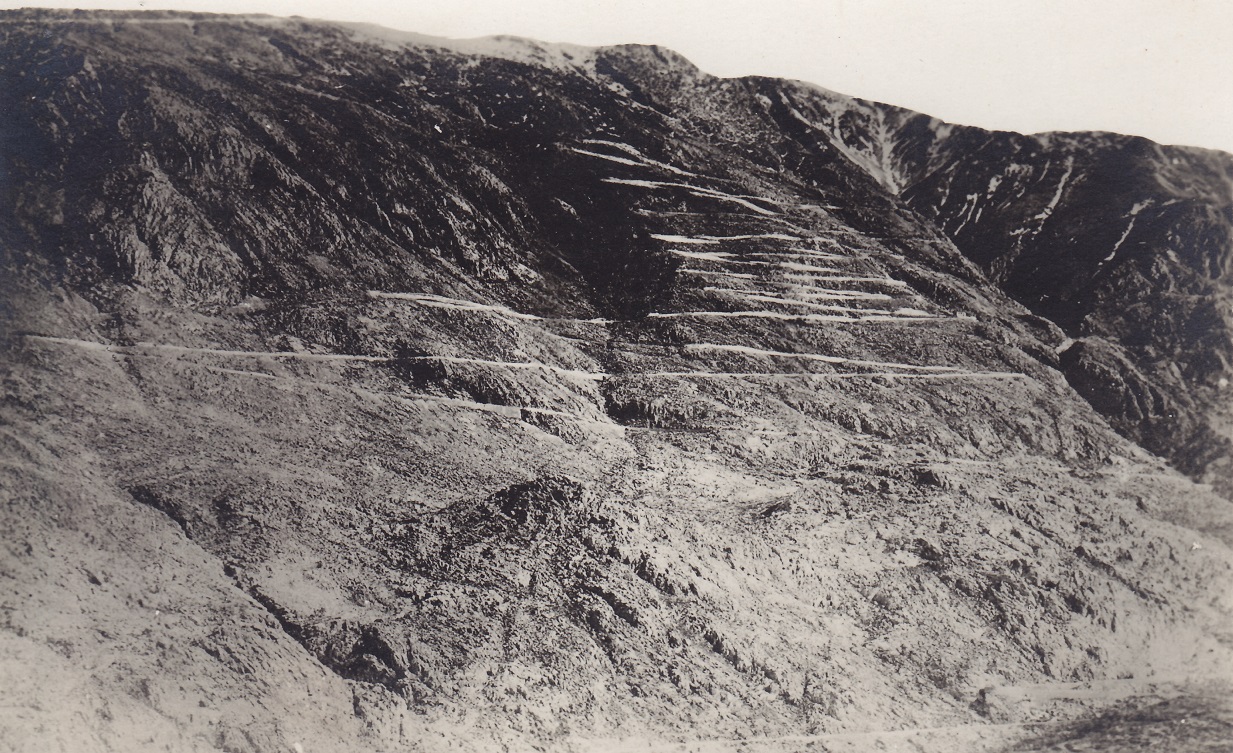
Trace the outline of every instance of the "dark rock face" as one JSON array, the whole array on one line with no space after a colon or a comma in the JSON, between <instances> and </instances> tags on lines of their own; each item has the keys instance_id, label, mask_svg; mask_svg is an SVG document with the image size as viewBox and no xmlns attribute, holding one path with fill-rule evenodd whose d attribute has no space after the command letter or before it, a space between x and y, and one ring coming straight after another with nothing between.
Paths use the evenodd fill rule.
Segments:
<instances>
[{"instance_id":1,"label":"dark rock face","mask_svg":"<svg viewBox=\"0 0 1233 753\"><path fill-rule=\"evenodd\" d=\"M912 206L935 222L1010 295L1076 338L1102 338L1104 359L1131 369L1111 372L1103 385L1093 382L1094 372L1085 368L1075 385L1123 433L1195 477L1217 485L1228 496L1233 490L1227 459L1233 451L1227 429L1229 369L1233 356L1233 255L1233 158L1221 153L1157 145L1145 140L1106 134L990 136L913 183L904 194ZM1121 400L1125 381L1137 381L1168 409L1148 410L1141 399ZM1073 357L1090 358L1090 347Z\"/></svg>"},{"instance_id":2,"label":"dark rock face","mask_svg":"<svg viewBox=\"0 0 1233 753\"><path fill-rule=\"evenodd\" d=\"M883 731L911 727L920 750L975 750L1011 744L1018 721L1082 717L1090 700L1068 704L1051 684L1157 682L1161 672L1220 677L1229 662L1227 577L1233 564L1230 486L1229 158L1108 135L996 135L785 81L713 78L659 47L571 48L510 39L448 42L364 27L258 18L22 11L0 15L0 404L3 661L16 694L0 703L0 737L20 748L239 750L606 748L632 736L671 742L759 737L884 744Z\"/></svg>"},{"instance_id":3,"label":"dark rock face","mask_svg":"<svg viewBox=\"0 0 1233 753\"><path fill-rule=\"evenodd\" d=\"M1213 481L1216 487L1227 493L1228 487L1226 479L1228 439L1217 434L1207 422L1213 408L1196 403L1184 380L1175 369L1153 378L1140 371L1123 350L1095 336L1074 342L1061 356L1061 368L1071 385L1120 432L1145 447L1172 458L1180 470L1194 477Z\"/></svg>"}]
</instances>

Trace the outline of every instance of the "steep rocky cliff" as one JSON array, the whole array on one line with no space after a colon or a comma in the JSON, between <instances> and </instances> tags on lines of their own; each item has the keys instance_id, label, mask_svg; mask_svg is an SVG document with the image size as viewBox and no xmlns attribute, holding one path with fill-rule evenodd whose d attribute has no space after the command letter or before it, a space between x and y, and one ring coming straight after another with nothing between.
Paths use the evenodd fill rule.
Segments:
<instances>
[{"instance_id":1,"label":"steep rocky cliff","mask_svg":"<svg viewBox=\"0 0 1233 753\"><path fill-rule=\"evenodd\" d=\"M1227 733L1233 510L1228 501L1229 365L1229 158L1110 136L1027 137L979 132L785 81L713 78L658 47L575 48L508 39L449 42L365 27L259 18L20 11L0 16L0 210L3 400L0 737L11 750L334 750L665 747L856 750L901 745L916 750L1044 748L1092 717L1179 697L1208 711L1193 736Z\"/></svg>"}]
</instances>

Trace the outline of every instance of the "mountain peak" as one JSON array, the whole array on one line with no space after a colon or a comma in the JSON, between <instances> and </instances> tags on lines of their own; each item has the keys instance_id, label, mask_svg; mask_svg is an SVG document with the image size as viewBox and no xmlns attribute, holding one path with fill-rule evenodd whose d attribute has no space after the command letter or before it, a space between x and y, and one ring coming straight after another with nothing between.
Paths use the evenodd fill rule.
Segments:
<instances>
[{"instance_id":1,"label":"mountain peak","mask_svg":"<svg viewBox=\"0 0 1233 753\"><path fill-rule=\"evenodd\" d=\"M609 750L623 746L906 746L931 752L1105 744L1128 723L1183 746L1219 739L1233 658L1227 580L1233 561L1229 164L1219 156L1122 137L993 133L775 78L717 79L658 46L583 48L518 39L442 40L361 25L247 17L26 11L0 22L0 358L5 617L0 652L15 715L0 714L0 736L18 748Z\"/></svg>"}]
</instances>

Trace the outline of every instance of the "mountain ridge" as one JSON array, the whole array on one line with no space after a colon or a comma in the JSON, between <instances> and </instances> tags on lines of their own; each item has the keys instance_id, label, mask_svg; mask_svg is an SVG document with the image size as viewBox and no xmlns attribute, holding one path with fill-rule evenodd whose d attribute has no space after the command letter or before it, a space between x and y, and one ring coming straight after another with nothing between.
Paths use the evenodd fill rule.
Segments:
<instances>
[{"instance_id":1,"label":"mountain ridge","mask_svg":"<svg viewBox=\"0 0 1233 753\"><path fill-rule=\"evenodd\" d=\"M1120 705L1134 709L1179 697L1212 710L1194 734L1227 729L1232 508L1125 437L1189 400L1187 419L1205 418L1215 393L1180 391L1156 404L1161 384L1188 384L1111 321L1092 331L1066 332L993 285L957 218L990 237L1051 210L1079 232L1121 234L1058 188L1049 156L1007 186L1023 201L956 205L941 184L890 191L898 165L947 161L928 116L908 117L894 133L877 108L767 79L715 79L647 47L601 48L583 71L414 46L394 50L356 41L346 28L189 16L182 24L109 24L107 14L6 14L2 23L4 666L20 682L6 684L0 720L15 749L595 749L636 741L718 748L740 738L767 751L815 741L840 750L899 743L926 750L1041 749ZM1187 263L1221 274L1220 199L1207 197L1202 173L1178 186L1201 212L1157 219L1132 262L1155 247L1168 289L1200 290L1204 275L1183 276ZM1219 320L1179 344L1192 375L1212 376L1228 366L1202 360L1201 338L1227 336ZM1005 154L968 164L951 179L986 187Z\"/></svg>"}]
</instances>

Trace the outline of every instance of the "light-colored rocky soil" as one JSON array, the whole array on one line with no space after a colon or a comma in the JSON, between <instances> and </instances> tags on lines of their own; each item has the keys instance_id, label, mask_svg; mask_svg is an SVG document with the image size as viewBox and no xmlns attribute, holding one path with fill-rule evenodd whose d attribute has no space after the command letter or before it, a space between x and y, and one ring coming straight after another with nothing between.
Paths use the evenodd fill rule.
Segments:
<instances>
[{"instance_id":1,"label":"light-colored rocky soil","mask_svg":"<svg viewBox=\"0 0 1233 753\"><path fill-rule=\"evenodd\" d=\"M1228 750L1233 659L1233 505L1116 433L1059 370L1065 334L1002 294L940 233L846 160L804 174L833 181L812 186L613 88L702 76L661 50L624 48L530 74L509 62L361 43L336 29L261 21L194 22L71 27L96 45L48 99L77 131L46 114L30 121L51 153L70 156L107 145L124 165L97 173L101 209L71 191L58 226L54 197L17 207L0 278L0 751L885 751ZM539 142L492 142L491 82L538 82L551 106L524 104ZM452 105L405 94L422 118L390 115L394 92L431 69L467 94ZM111 107L177 130L182 157L135 139ZM296 114L299 126L267 116L273 106L218 71L239 71ZM59 186L75 163L27 159L22 176ZM244 106L189 96L189 80L220 86ZM7 45L33 60L39 43L8 27ZM456 129L451 141L422 141L433 122ZM695 101L730 127L720 96ZM99 90L137 98L127 111ZM346 141L327 137L344 120Z\"/></svg>"}]
</instances>

